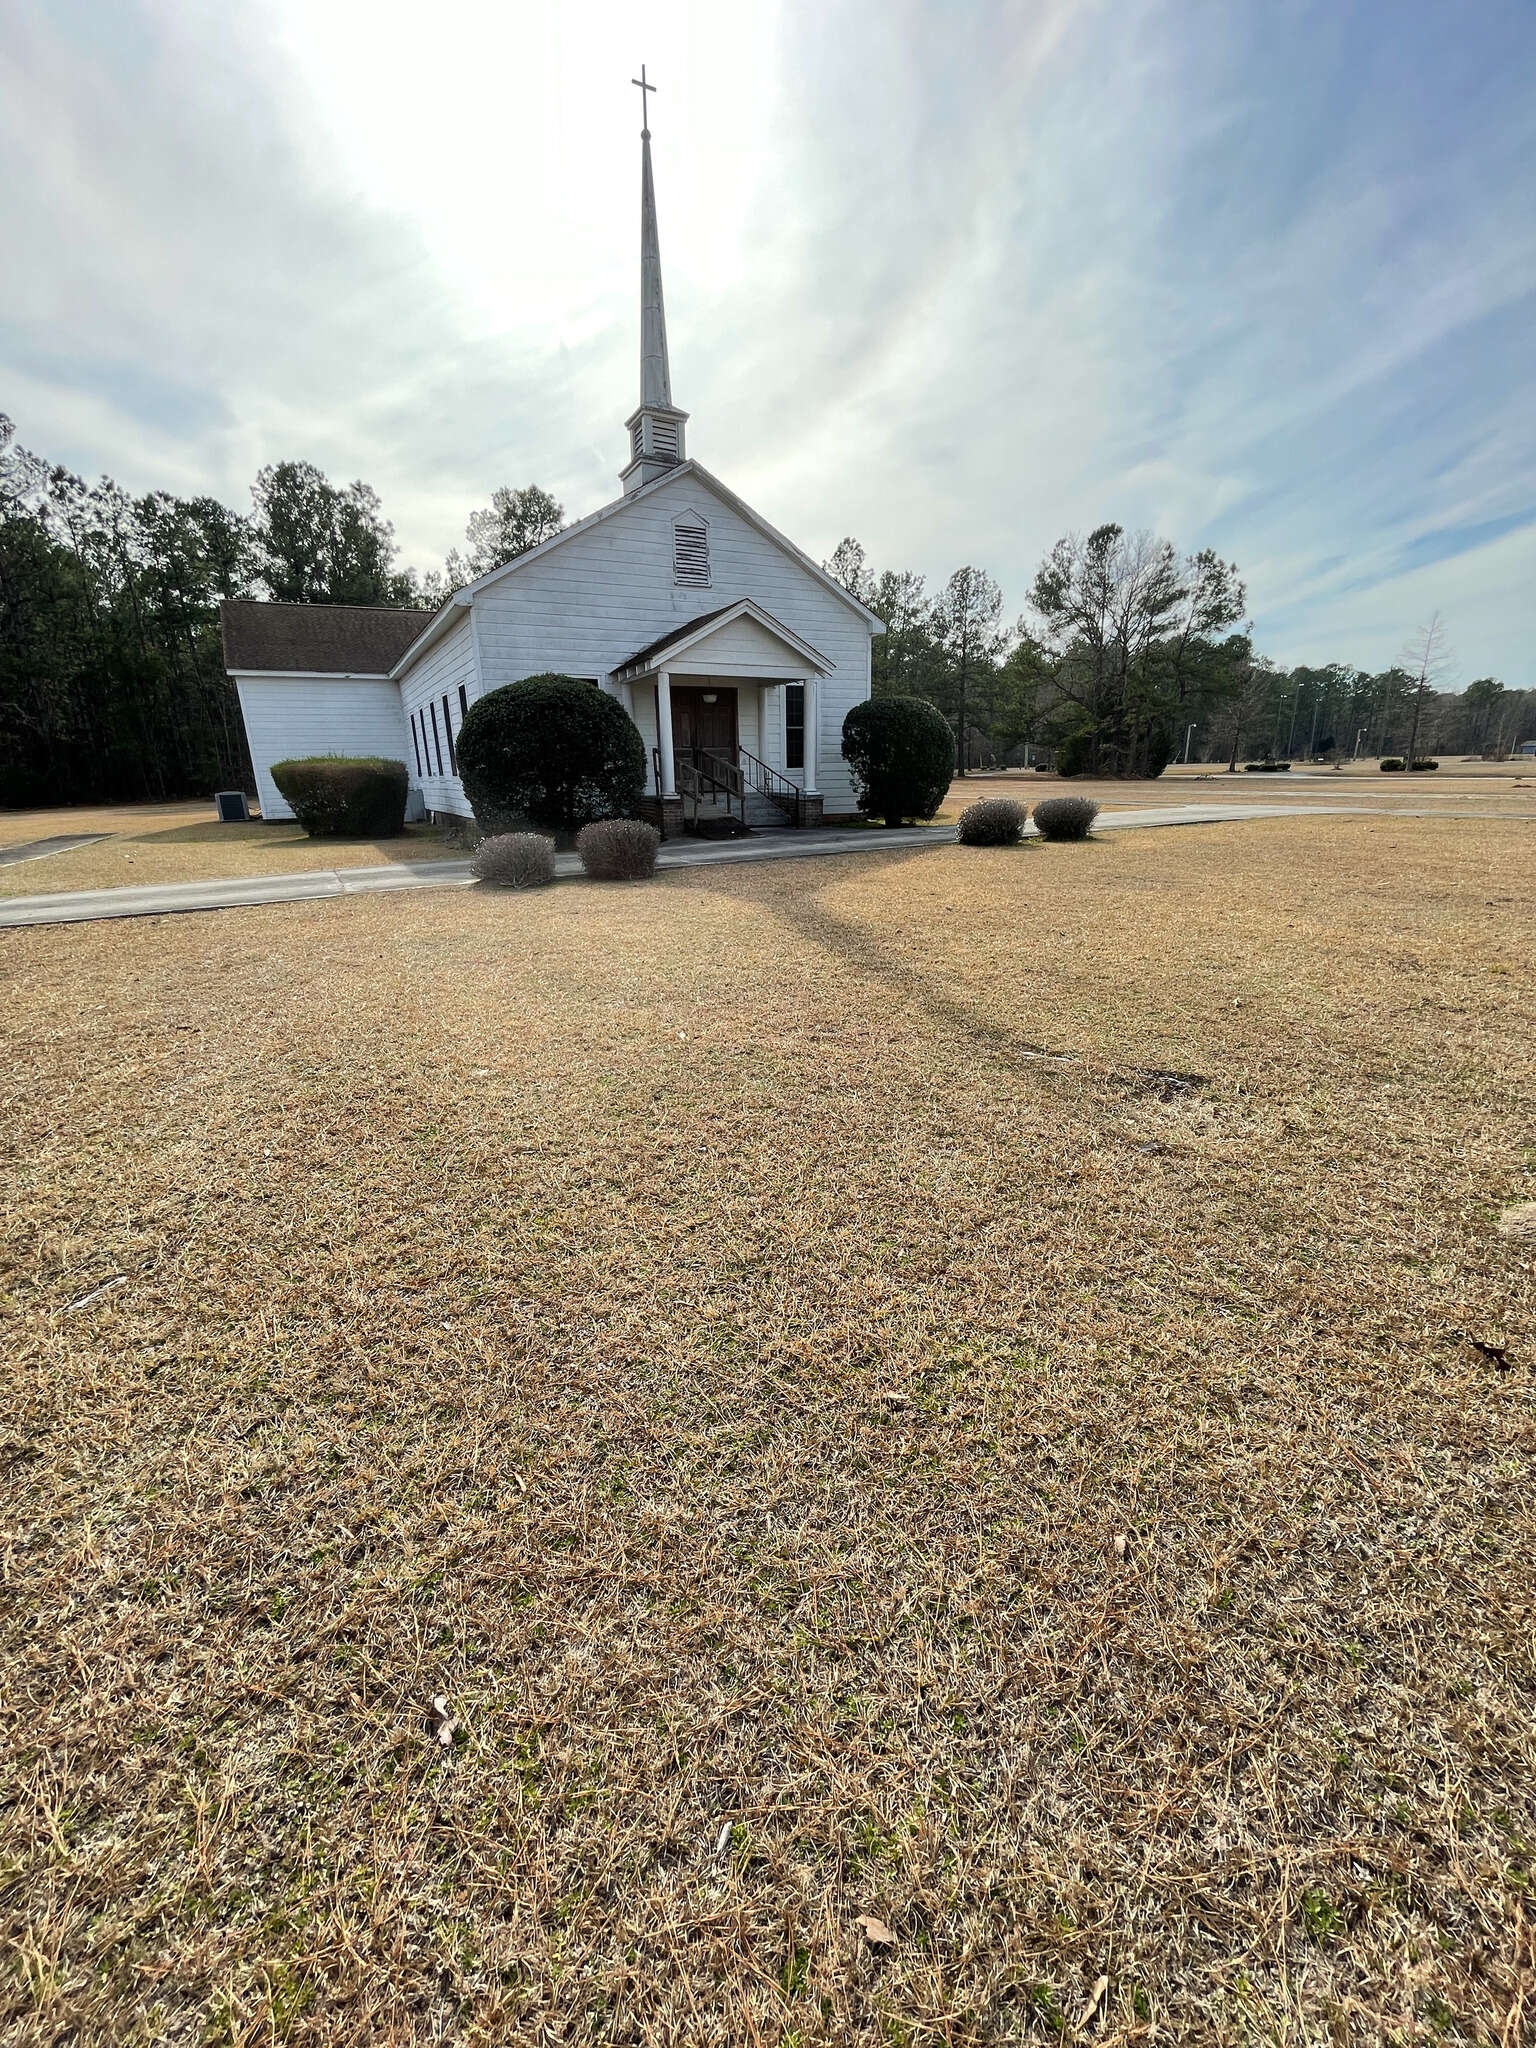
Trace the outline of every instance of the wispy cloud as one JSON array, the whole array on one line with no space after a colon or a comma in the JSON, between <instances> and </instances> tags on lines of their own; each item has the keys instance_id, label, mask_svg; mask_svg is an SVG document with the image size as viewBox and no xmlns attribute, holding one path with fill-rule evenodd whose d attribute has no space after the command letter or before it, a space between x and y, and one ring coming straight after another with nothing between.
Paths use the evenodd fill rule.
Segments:
<instances>
[{"instance_id":1,"label":"wispy cloud","mask_svg":"<svg viewBox=\"0 0 1536 2048\"><path fill-rule=\"evenodd\" d=\"M1238 560L1264 645L1280 658L1390 662L1421 612L1446 611L1466 670L1536 683L1536 102L1529 93L1536 23L1525 3L1231 6L1224 0L978 0L961 10L929 0L832 0L818 9L443 1L429 16L399 0L239 0L213 13L180 0L1 0L0 179L11 198L0 395L29 442L88 472L241 499L260 462L299 453L378 486L413 560L438 559L495 483L537 477L582 511L613 493L636 376L636 110L627 80L643 56L663 86L653 117L675 375L696 451L815 552L856 531L878 561L943 573L964 559L988 565L1018 607L1040 556L1060 531L1113 517Z\"/></svg>"}]
</instances>

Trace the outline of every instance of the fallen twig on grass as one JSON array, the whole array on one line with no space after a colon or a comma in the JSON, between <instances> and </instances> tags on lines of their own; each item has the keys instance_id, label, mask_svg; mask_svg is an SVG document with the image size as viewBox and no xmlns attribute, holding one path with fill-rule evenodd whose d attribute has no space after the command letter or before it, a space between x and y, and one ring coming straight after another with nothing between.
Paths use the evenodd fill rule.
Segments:
<instances>
[{"instance_id":1,"label":"fallen twig on grass","mask_svg":"<svg viewBox=\"0 0 1536 2048\"><path fill-rule=\"evenodd\" d=\"M63 1313L71 1313L87 1307L126 1280L126 1274L117 1274L80 1298L66 1305Z\"/></svg>"}]
</instances>

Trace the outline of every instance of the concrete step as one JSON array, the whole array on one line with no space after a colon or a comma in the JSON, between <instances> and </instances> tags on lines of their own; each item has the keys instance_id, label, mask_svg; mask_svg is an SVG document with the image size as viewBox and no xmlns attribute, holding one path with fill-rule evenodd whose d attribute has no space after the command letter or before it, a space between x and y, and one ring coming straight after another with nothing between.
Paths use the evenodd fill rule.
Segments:
<instances>
[{"instance_id":1,"label":"concrete step","mask_svg":"<svg viewBox=\"0 0 1536 2048\"><path fill-rule=\"evenodd\" d=\"M760 793L749 791L746 797L746 823L755 829L770 829L781 828L794 822L791 812Z\"/></svg>"}]
</instances>

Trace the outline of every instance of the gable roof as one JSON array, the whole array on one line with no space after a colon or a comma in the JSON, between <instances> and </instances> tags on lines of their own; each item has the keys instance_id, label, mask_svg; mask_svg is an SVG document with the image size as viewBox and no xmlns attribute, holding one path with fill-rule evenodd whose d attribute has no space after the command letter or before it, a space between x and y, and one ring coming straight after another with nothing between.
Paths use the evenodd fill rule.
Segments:
<instances>
[{"instance_id":1,"label":"gable roof","mask_svg":"<svg viewBox=\"0 0 1536 2048\"><path fill-rule=\"evenodd\" d=\"M670 630L637 651L615 667L612 673L617 677L623 677L628 671L642 669L654 657L671 648L674 643L701 630L711 627L723 619L732 606L726 605L700 615Z\"/></svg>"},{"instance_id":2,"label":"gable roof","mask_svg":"<svg viewBox=\"0 0 1536 2048\"><path fill-rule=\"evenodd\" d=\"M660 489L692 474L750 525L804 569L830 593L859 615L874 634L886 631L884 622L770 523L695 460L690 459L672 467L660 477L606 505L464 587L451 602L465 602L496 581L515 574L576 537L611 518Z\"/></svg>"},{"instance_id":3,"label":"gable roof","mask_svg":"<svg viewBox=\"0 0 1536 2048\"><path fill-rule=\"evenodd\" d=\"M663 656L676 656L696 643L708 640L721 626L739 617L749 618L796 653L820 674L828 673L832 666L812 645L786 627L751 598L740 599L678 625L615 667L612 672L616 680L627 680L661 665Z\"/></svg>"},{"instance_id":4,"label":"gable roof","mask_svg":"<svg viewBox=\"0 0 1536 2048\"><path fill-rule=\"evenodd\" d=\"M243 672L331 674L386 677L435 615L429 611L391 607L286 603L224 599L219 606L226 670Z\"/></svg>"}]
</instances>

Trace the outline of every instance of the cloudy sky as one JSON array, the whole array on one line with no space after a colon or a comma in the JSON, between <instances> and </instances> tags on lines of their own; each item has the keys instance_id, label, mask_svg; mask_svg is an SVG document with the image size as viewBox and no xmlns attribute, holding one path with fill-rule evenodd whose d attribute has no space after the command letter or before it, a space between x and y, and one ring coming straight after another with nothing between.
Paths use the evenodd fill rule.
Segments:
<instances>
[{"instance_id":1,"label":"cloudy sky","mask_svg":"<svg viewBox=\"0 0 1536 2048\"><path fill-rule=\"evenodd\" d=\"M541 481L577 516L614 496L638 377L638 65L648 63L675 398L691 411L690 450L818 557L854 532L879 567L989 567L1018 611L1039 557L1059 533L1113 519L1237 559L1263 645L1277 659L1389 664L1431 610L1446 614L1461 683L1485 673L1536 686L1536 9L1527 0L747 0L483 0L0 0L0 181L6 216L0 398L25 443L83 472L247 504L255 468L294 455L378 488L410 562L434 566L496 484Z\"/></svg>"}]
</instances>

